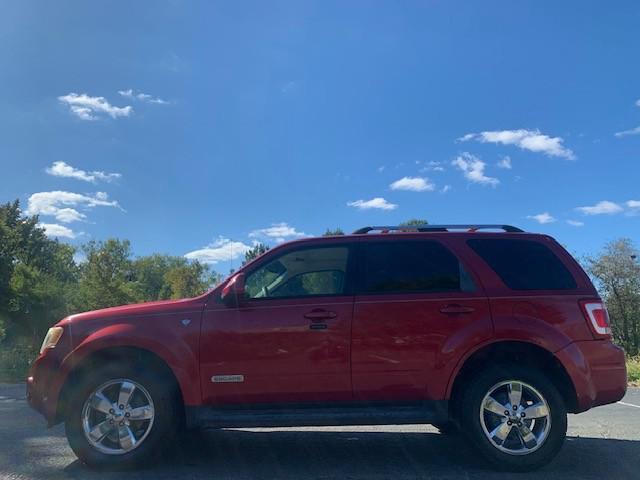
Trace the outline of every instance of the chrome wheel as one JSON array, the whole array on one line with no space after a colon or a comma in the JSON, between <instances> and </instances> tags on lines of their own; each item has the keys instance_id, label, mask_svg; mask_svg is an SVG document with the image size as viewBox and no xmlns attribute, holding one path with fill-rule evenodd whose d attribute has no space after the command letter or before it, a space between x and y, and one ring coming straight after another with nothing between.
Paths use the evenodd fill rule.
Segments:
<instances>
[{"instance_id":1,"label":"chrome wheel","mask_svg":"<svg viewBox=\"0 0 640 480\"><path fill-rule=\"evenodd\" d=\"M118 455L124 454L138 447L145 439L151 430L154 419L154 406L150 395L143 386L129 379L116 379L102 384L91 393L85 402L81 413L83 432L88 442L97 450L105 454Z\"/></svg>"},{"instance_id":2,"label":"chrome wheel","mask_svg":"<svg viewBox=\"0 0 640 480\"><path fill-rule=\"evenodd\" d=\"M551 427L551 418L549 405L540 392L530 385L515 379L498 383L491 388L482 401L480 411L480 420L483 431L494 447L503 452L513 455L524 455L532 453L542 446L547 438Z\"/></svg>"}]
</instances>

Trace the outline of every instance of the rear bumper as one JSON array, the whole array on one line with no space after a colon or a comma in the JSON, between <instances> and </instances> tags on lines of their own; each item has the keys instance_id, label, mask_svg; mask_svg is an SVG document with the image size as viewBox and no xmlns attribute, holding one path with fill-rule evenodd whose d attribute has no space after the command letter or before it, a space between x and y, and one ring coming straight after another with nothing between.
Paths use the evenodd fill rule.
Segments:
<instances>
[{"instance_id":1,"label":"rear bumper","mask_svg":"<svg viewBox=\"0 0 640 480\"><path fill-rule=\"evenodd\" d=\"M593 407L616 402L625 395L627 386L627 375L624 351L607 340L588 341L574 342L556 353L556 357L561 361L572 380L576 393L576 403L575 413L583 412Z\"/></svg>"}]
</instances>

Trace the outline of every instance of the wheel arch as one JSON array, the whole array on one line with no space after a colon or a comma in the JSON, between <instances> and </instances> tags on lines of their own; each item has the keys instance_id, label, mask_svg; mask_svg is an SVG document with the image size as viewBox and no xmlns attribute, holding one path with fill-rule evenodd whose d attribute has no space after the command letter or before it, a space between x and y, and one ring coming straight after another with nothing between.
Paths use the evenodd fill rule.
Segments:
<instances>
[{"instance_id":1,"label":"wheel arch","mask_svg":"<svg viewBox=\"0 0 640 480\"><path fill-rule=\"evenodd\" d=\"M182 388L175 374L166 361L157 354L147 349L137 346L114 346L93 351L85 356L74 365L67 375L61 389L56 408L55 418L52 424L58 423L64 420L71 396L74 390L86 376L91 374L92 370L106 364L120 362L131 364L141 365L146 369L154 369L167 383L167 387L173 390L176 396L177 406L184 421L184 404Z\"/></svg>"},{"instance_id":2,"label":"wheel arch","mask_svg":"<svg viewBox=\"0 0 640 480\"><path fill-rule=\"evenodd\" d=\"M457 405L456 400L460 398L459 392L464 388L465 381L485 366L487 362L506 363L517 361L522 365L530 366L544 372L549 378L560 393L569 412L576 412L578 408L577 394L572 379L561 362L551 351L532 343L520 341L500 340L485 345L470 353L456 370L450 379L447 391L447 396L450 400L450 407L451 413L455 418Z\"/></svg>"}]
</instances>

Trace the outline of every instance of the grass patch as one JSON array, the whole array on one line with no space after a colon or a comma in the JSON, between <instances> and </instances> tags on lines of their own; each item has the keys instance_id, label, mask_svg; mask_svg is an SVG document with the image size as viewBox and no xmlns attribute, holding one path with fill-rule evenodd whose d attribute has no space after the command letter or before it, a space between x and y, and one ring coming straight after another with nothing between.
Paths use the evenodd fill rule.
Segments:
<instances>
[{"instance_id":1,"label":"grass patch","mask_svg":"<svg viewBox=\"0 0 640 480\"><path fill-rule=\"evenodd\" d=\"M628 381L629 385L633 386L640 387L640 356L636 357L630 357L627 359L627 363Z\"/></svg>"}]
</instances>

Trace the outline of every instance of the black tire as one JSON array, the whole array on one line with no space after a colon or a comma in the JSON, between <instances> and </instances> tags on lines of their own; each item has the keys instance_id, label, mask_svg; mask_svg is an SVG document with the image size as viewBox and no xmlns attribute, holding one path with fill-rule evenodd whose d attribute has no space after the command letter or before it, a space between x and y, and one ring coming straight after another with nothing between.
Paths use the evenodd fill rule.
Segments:
<instances>
[{"instance_id":1,"label":"black tire","mask_svg":"<svg viewBox=\"0 0 640 480\"><path fill-rule=\"evenodd\" d=\"M460 425L473 447L479 450L485 458L495 467L500 470L516 472L529 471L540 468L550 462L560 450L566 437L567 423L567 414L565 405L562 397L552 382L540 371L534 368L505 365L497 365L488 368L474 376L461 393ZM548 404L551 423L546 439L537 450L521 455L515 455L502 451L491 442L484 431L480 419L481 405L484 398L494 386L502 382L511 380L524 382L537 390L544 398Z\"/></svg>"},{"instance_id":2,"label":"black tire","mask_svg":"<svg viewBox=\"0 0 640 480\"><path fill-rule=\"evenodd\" d=\"M459 430L455 423L451 421L444 423L432 424L438 430L440 434L452 436L458 434Z\"/></svg>"},{"instance_id":3,"label":"black tire","mask_svg":"<svg viewBox=\"0 0 640 480\"><path fill-rule=\"evenodd\" d=\"M144 465L162 453L163 448L169 445L176 434L180 424L180 418L175 385L161 371L147 368L143 370L124 364L111 364L85 374L72 394L66 411L65 432L70 446L79 459L87 465L94 468L117 469L126 469ZM86 401L99 386L116 379L129 379L143 387L153 400L154 418L148 433L141 443L127 453L115 454L103 453L91 445L84 434L82 416L82 412Z\"/></svg>"}]
</instances>

